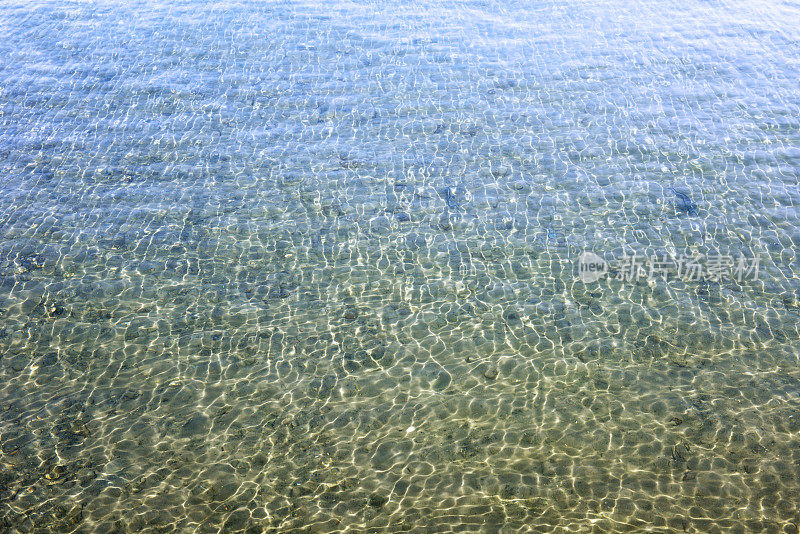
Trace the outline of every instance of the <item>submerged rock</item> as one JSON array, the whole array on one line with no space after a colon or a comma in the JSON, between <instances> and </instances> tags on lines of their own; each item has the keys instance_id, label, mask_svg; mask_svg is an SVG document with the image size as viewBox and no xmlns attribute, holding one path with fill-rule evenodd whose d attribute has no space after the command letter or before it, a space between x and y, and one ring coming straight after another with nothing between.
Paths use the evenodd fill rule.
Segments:
<instances>
[{"instance_id":1,"label":"submerged rock","mask_svg":"<svg viewBox=\"0 0 800 534\"><path fill-rule=\"evenodd\" d=\"M383 506L389 500L384 496L376 493L369 496L369 505L375 508L379 508Z\"/></svg>"},{"instance_id":2,"label":"submerged rock","mask_svg":"<svg viewBox=\"0 0 800 534\"><path fill-rule=\"evenodd\" d=\"M485 370L483 374L484 377L488 380L494 380L498 375L498 371L499 373L497 366L493 365L489 365Z\"/></svg>"},{"instance_id":3,"label":"submerged rock","mask_svg":"<svg viewBox=\"0 0 800 534\"><path fill-rule=\"evenodd\" d=\"M675 202L675 209L679 212L686 213L687 215L694 216L698 215L698 209L697 205L686 192L676 190L672 189L676 197Z\"/></svg>"}]
</instances>

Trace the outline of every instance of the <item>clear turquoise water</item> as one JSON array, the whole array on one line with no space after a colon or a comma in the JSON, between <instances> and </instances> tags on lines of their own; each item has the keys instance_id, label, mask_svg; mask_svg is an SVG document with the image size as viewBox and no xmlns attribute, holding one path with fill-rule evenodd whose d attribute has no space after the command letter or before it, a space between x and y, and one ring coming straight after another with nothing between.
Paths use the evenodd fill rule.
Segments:
<instances>
[{"instance_id":1,"label":"clear turquoise water","mask_svg":"<svg viewBox=\"0 0 800 534\"><path fill-rule=\"evenodd\" d=\"M800 7L780 1L414 2L147 2L2 2L0 14L0 530L12 532L798 532L800 497L800 277L800 190ZM688 279L580 280L575 262L584 250L616 263L626 254L758 257L758 278Z\"/></svg>"}]
</instances>

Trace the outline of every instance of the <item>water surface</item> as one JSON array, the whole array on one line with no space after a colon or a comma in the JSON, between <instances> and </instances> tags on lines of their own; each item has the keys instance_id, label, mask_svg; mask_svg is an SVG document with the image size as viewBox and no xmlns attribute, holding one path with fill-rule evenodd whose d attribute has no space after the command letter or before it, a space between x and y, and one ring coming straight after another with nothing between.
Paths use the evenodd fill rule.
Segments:
<instances>
[{"instance_id":1,"label":"water surface","mask_svg":"<svg viewBox=\"0 0 800 534\"><path fill-rule=\"evenodd\" d=\"M800 10L790 2L757 1L311 2L46 2L0 3L0 528L13 532L646 532L797 532L800 521L800 330L800 211ZM624 256L759 259L759 271L742 277L625 277ZM587 284L578 275L576 259L589 250L613 266L607 277Z\"/></svg>"}]
</instances>

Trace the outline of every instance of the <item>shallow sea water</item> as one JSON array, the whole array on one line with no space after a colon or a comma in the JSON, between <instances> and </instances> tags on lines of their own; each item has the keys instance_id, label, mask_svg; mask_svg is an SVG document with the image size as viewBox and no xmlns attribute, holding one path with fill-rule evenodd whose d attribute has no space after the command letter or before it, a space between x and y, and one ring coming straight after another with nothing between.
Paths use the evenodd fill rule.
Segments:
<instances>
[{"instance_id":1,"label":"shallow sea water","mask_svg":"<svg viewBox=\"0 0 800 534\"><path fill-rule=\"evenodd\" d=\"M346 2L47 2L0 3L0 532L797 532L800 521L800 270L796 257L800 239L800 9L789 1L726 1ZM582 282L576 261L584 250L617 263L625 255L702 254L759 259L759 276L696 279L618 276L624 267L593 283Z\"/></svg>"}]
</instances>

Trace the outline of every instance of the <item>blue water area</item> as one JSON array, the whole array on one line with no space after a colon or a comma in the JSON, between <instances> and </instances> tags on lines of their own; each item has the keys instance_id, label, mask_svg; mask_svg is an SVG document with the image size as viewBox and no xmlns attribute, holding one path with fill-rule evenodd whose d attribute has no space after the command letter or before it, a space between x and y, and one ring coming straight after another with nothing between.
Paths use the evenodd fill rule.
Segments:
<instances>
[{"instance_id":1,"label":"blue water area","mask_svg":"<svg viewBox=\"0 0 800 534\"><path fill-rule=\"evenodd\" d=\"M0 532L797 532L800 525L800 263L800 5L780 0L412 1L0 1Z\"/></svg>"}]
</instances>

